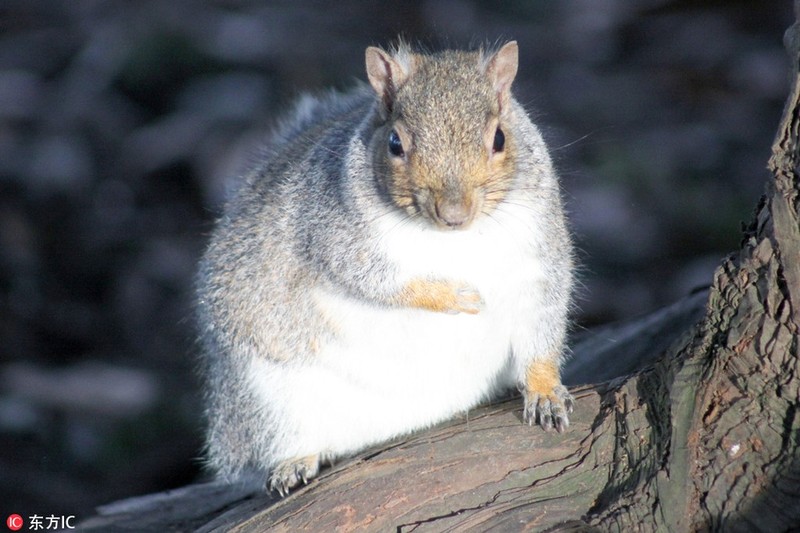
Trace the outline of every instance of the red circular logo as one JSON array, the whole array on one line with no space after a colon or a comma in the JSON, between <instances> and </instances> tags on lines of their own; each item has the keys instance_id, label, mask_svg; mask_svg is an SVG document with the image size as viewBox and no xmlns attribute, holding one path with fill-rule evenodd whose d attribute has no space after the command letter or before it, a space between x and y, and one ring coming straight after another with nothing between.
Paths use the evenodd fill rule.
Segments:
<instances>
[{"instance_id":1,"label":"red circular logo","mask_svg":"<svg viewBox=\"0 0 800 533\"><path fill-rule=\"evenodd\" d=\"M22 529L24 522L23 518L18 514L10 514L7 519L7 526L10 530L15 531Z\"/></svg>"}]
</instances>

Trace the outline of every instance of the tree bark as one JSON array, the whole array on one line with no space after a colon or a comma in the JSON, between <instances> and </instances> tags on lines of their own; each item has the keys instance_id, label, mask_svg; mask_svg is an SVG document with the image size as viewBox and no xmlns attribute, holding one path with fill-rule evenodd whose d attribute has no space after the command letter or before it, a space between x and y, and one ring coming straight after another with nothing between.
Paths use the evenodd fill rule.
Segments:
<instances>
[{"instance_id":1,"label":"tree bark","mask_svg":"<svg viewBox=\"0 0 800 533\"><path fill-rule=\"evenodd\" d=\"M636 365L651 364L633 375L572 390L578 402L569 430L563 434L546 433L521 424L521 400L515 398L473 411L468 417L369 451L324 472L308 485L281 500L211 483L112 504L81 525L84 531L132 528L137 530L260 531L483 531L487 529L553 531L685 531L689 530L784 531L800 528L800 357L800 188L797 168L800 131L800 27L796 23L785 35L793 63L791 91L768 164L773 175L745 233L741 249L718 268L708 293L697 294L669 309L614 329L621 343L608 343L608 332L596 334L575 347L577 352L588 351L584 368L573 371L573 381L592 375L619 359L618 371L633 371Z\"/></svg>"}]
</instances>

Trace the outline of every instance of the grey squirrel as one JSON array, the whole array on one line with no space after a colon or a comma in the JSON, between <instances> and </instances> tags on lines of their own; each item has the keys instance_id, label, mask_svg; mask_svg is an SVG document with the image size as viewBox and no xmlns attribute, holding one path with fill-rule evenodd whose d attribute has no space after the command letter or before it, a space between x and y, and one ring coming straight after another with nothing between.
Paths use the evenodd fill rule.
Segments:
<instances>
[{"instance_id":1,"label":"grey squirrel","mask_svg":"<svg viewBox=\"0 0 800 533\"><path fill-rule=\"evenodd\" d=\"M523 422L564 431L574 400L560 380L573 277L572 252L555 173L543 139L510 91L518 66L518 45L512 41L494 51L416 53L402 42L388 52L374 46L366 49L367 86L317 99L306 97L270 144L267 153L244 178L216 226L198 273L198 317L207 390L207 461L218 475L231 481L253 473L282 495L316 475L322 463L453 417L511 387L520 387L524 402Z\"/></svg>"}]
</instances>

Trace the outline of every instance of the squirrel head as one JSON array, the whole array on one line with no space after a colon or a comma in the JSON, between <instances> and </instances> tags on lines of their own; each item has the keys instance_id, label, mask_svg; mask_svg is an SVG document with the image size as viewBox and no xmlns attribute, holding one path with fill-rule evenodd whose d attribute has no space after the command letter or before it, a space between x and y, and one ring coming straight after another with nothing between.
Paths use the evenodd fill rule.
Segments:
<instances>
[{"instance_id":1,"label":"squirrel head","mask_svg":"<svg viewBox=\"0 0 800 533\"><path fill-rule=\"evenodd\" d=\"M513 40L492 53L449 51L428 55L414 53L403 43L390 52L372 46L366 49L366 69L370 83L377 96L378 120L370 146L372 157L379 180L393 203L413 216L421 215L443 229L465 229L477 217L490 212L505 196L511 185L515 169L516 143L514 138L512 100L510 89L518 68L518 45Z\"/></svg>"}]
</instances>

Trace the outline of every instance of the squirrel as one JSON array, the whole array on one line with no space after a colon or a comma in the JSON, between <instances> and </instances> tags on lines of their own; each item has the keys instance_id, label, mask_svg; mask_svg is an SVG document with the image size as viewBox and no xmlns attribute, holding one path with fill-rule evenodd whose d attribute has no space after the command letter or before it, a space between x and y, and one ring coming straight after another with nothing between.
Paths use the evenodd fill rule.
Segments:
<instances>
[{"instance_id":1,"label":"squirrel","mask_svg":"<svg viewBox=\"0 0 800 533\"><path fill-rule=\"evenodd\" d=\"M207 463L221 478L232 481L255 475L265 490L284 494L317 475L322 464L453 417L515 386L523 393L523 423L564 432L575 401L560 381L573 280L572 250L555 171L541 134L510 91L518 69L518 45L514 40L492 50L421 53L402 41L388 50L369 46L365 53L367 81L348 92L302 98L226 205L199 266L197 314L206 389Z\"/></svg>"}]
</instances>

